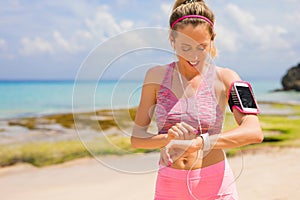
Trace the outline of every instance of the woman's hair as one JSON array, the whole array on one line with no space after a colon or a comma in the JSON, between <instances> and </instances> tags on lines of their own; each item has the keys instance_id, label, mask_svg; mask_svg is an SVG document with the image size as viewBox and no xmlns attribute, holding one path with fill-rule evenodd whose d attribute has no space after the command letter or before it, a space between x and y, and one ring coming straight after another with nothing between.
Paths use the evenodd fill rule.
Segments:
<instances>
[{"instance_id":1,"label":"woman's hair","mask_svg":"<svg viewBox=\"0 0 300 200\"><path fill-rule=\"evenodd\" d=\"M196 26L200 24L204 24L207 28L211 36L211 39L214 40L215 35L213 27L209 22L208 24L208 20L214 24L215 22L215 18L214 14L211 9L207 6L204 0L175 0L171 16L170 17L169 23L171 30L171 35L172 35L174 39L176 36L176 32L177 28L181 28L188 24L191 24L196 27ZM196 15L201 16L207 19L207 20L195 17L185 18L177 22L175 21L183 17L189 15ZM211 51L213 58L216 54L216 50L214 46L212 48L212 53Z\"/></svg>"}]
</instances>

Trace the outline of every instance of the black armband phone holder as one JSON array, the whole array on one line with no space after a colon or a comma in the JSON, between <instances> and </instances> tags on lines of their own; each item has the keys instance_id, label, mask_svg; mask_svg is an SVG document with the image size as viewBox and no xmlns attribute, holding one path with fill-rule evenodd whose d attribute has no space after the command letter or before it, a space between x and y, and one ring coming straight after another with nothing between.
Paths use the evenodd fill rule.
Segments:
<instances>
[{"instance_id":1,"label":"black armband phone holder","mask_svg":"<svg viewBox=\"0 0 300 200\"><path fill-rule=\"evenodd\" d=\"M228 92L228 98L229 96L228 102L231 112L235 109L236 109L243 113L248 114L258 114L261 112L260 111L254 96L251 85L247 82L243 81L236 81L231 84L231 85Z\"/></svg>"}]
</instances>

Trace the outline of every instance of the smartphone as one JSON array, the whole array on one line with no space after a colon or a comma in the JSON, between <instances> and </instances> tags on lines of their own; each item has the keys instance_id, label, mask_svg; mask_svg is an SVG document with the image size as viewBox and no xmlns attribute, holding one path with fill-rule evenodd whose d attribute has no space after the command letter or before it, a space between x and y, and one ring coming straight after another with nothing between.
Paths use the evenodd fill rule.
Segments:
<instances>
[{"instance_id":1,"label":"smartphone","mask_svg":"<svg viewBox=\"0 0 300 200\"><path fill-rule=\"evenodd\" d=\"M256 114L259 113L259 109L253 93L252 90L251 85L247 82L238 81L233 83L231 93L233 102L235 107L244 113L252 113Z\"/></svg>"}]
</instances>

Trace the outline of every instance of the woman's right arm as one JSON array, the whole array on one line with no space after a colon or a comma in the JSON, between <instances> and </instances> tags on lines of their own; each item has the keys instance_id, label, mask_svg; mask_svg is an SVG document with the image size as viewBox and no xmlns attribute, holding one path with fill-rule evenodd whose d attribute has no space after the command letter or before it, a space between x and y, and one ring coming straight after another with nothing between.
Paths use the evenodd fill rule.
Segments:
<instances>
[{"instance_id":1,"label":"woman's right arm","mask_svg":"<svg viewBox=\"0 0 300 200\"><path fill-rule=\"evenodd\" d=\"M132 133L131 139L131 143L134 148L152 149L161 148L165 146L169 143L168 135L164 134L160 135L151 133L148 132L148 128L151 122L155 107L156 103L156 97L157 91L161 82L160 73L161 75L161 67L155 67L148 70L146 75L142 89L141 98L139 106L136 113L135 122Z\"/></svg>"}]
</instances>

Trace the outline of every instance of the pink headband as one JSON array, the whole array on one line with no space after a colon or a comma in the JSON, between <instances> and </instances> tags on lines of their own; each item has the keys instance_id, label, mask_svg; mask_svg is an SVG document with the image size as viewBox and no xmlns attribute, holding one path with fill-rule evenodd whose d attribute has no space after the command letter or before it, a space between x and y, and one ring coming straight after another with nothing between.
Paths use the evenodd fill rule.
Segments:
<instances>
[{"instance_id":1,"label":"pink headband","mask_svg":"<svg viewBox=\"0 0 300 200\"><path fill-rule=\"evenodd\" d=\"M187 15L185 16L184 16L176 20L172 23L171 28L173 29L176 24L181 21L188 18L198 18L204 20L208 23L209 23L212 28L214 27L214 23L212 21L205 17L201 15Z\"/></svg>"}]
</instances>

